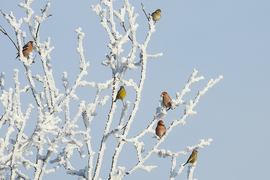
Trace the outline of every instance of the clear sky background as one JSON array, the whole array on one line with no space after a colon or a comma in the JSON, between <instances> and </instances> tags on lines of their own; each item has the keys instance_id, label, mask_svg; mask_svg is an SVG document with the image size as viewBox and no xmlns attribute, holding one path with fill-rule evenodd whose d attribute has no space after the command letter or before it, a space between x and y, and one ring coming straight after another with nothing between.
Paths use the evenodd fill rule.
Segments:
<instances>
[{"instance_id":1,"label":"clear sky background","mask_svg":"<svg viewBox=\"0 0 270 180\"><path fill-rule=\"evenodd\" d=\"M184 126L180 125L169 135L159 148L166 149L176 152L199 143L200 139L214 139L210 146L199 149L197 166L194 172L194 178L216 180L264 179L269 171L270 128L269 114L270 102L270 87L269 83L270 71L270 1L262 0L232 0L178 1L144 0L143 3L147 12L151 13L160 7L162 11L162 19L156 23L156 31L152 36L147 50L149 54L163 53L162 57L148 60L146 79L139 109L128 137L133 137L142 131L152 120L159 102L161 93L166 90L174 100L175 93L181 91L194 69L198 70L197 76L204 76L205 80L192 85L191 90L183 99L188 101L196 96L198 91L203 89L209 80L222 75L223 79L206 93L194 109L198 114L187 118ZM90 6L98 4L98 0L85 1L87 0L70 1L52 0L48 14L53 14L40 27L40 41L44 42L50 36L52 46L56 47L51 54L53 70L58 88L64 93L61 79L63 70L68 73L69 82L71 87L79 72L77 48L77 40L75 29L81 27L85 35L83 42L85 59L91 63L85 80L97 82L104 82L112 77L111 68L100 65L110 51L107 47L109 40L105 31L100 25L100 17L91 11ZM6 88L13 87L13 69L19 69L21 87L28 84L22 63L15 59L16 55L16 50L8 38L0 33L0 47L1 61L0 72L6 72ZM159 167L150 173L142 170L138 170L125 178L129 180L142 179L170 179L171 158L160 158L154 153L145 165L155 165ZM102 135L111 103L109 99L106 105L97 109L98 116L93 120L91 132L94 152L98 152ZM148 29L148 24L141 7L141 1L129 0L139 15L136 21L139 25L137 33L137 41L144 42ZM127 170L136 164L136 152L132 144L125 146L116 166L126 166ZM100 178L107 179L116 142L115 138L109 137ZM84 99L88 103L92 102L97 88L78 88L79 101L72 104L71 118L75 116L79 102ZM22 1L14 0L12 1L0 1L0 8L5 13L12 11L18 20L26 11L16 5ZM184 105L169 112L163 120L168 127L173 120L179 119L183 115ZM43 179L79 179L75 176L67 175L62 167L57 173L45 175ZM87 159L79 159L77 152L71 161L77 170L82 169L87 165ZM34 52L36 63L31 66L32 73L43 75L40 59L38 53ZM0 23L15 41L14 31L4 18L0 15ZM40 8L44 7L47 1L39 0L32 3L32 7L36 15L40 15ZM148 134L142 139L148 151L152 146L157 140ZM137 82L140 75L140 68L135 71L127 71L125 80L132 78ZM24 111L30 102L36 106L30 92L22 97ZM27 125L30 136L37 121L34 111ZM116 127L121 113L122 104L119 100L112 127ZM134 92L128 86L126 99L132 103L134 99ZM28 28L24 22L21 28L27 35L26 42L32 40ZM189 155L177 157L177 167L186 161ZM187 166L176 179L186 179ZM115 6L117 10L123 6L123 1L117 0ZM123 55L127 54L131 45L130 41L124 46L125 50ZM124 33L117 20L118 32ZM111 95L111 90L106 90L102 95ZM83 129L83 124L80 120L79 126ZM1 105L0 114L4 112Z\"/></svg>"}]
</instances>

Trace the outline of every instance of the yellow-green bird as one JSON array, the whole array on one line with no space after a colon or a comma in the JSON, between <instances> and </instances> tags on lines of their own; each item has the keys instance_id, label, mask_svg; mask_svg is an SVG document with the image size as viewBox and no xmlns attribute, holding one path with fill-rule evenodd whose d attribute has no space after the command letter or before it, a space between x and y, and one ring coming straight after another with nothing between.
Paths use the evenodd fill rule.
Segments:
<instances>
[{"instance_id":1,"label":"yellow-green bird","mask_svg":"<svg viewBox=\"0 0 270 180\"><path fill-rule=\"evenodd\" d=\"M161 11L162 10L158 9L156 11L151 14L152 18L154 22L155 25L156 21L160 20L161 18Z\"/></svg>"},{"instance_id":2,"label":"yellow-green bird","mask_svg":"<svg viewBox=\"0 0 270 180\"><path fill-rule=\"evenodd\" d=\"M113 101L116 102L119 98L120 100L121 98L122 102L125 97L126 95L126 91L124 87L125 86L121 86L118 92L115 100Z\"/></svg>"},{"instance_id":3,"label":"yellow-green bird","mask_svg":"<svg viewBox=\"0 0 270 180\"><path fill-rule=\"evenodd\" d=\"M197 160L197 155L198 151L196 149L192 151L192 153L187 161L183 166L184 166L189 163L193 163L192 164L196 162Z\"/></svg>"}]
</instances>

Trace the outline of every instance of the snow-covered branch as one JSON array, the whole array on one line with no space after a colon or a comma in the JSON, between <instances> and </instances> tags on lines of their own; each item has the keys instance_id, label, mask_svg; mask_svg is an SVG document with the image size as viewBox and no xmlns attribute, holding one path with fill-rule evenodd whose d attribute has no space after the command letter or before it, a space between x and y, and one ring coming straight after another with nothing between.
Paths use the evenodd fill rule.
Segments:
<instances>
[{"instance_id":1,"label":"snow-covered branch","mask_svg":"<svg viewBox=\"0 0 270 180\"><path fill-rule=\"evenodd\" d=\"M148 58L162 57L163 53L147 54L147 48L155 29L155 25L152 16L147 18L149 29L145 34L144 42L138 42L136 33L139 26L136 22L136 18L140 15L135 13L135 9L127 0L123 0L123 6L118 12L114 8L114 0L101 0L101 3L90 8L101 18L101 25L105 30L109 40L108 46L109 51L101 64L110 68L113 76L101 82L92 82L83 79L89 72L90 63L85 60L84 52L83 39L85 35L81 27L75 30L78 41L77 51L78 55L78 73L75 81L70 83L67 72L63 72L62 80L63 92L61 92L60 84L56 84L50 53L54 50L49 36L45 42L40 42L41 24L52 15L47 15L51 5L49 1L41 11L41 16L34 15L34 11L31 7L32 0L27 0L18 5L26 11L26 17L20 18L18 22L12 12L9 15L1 12L15 32L19 51L19 58L25 70L27 84L20 88L19 70L15 69L13 78L14 88L5 88L5 73L1 73L0 80L1 93L0 100L5 111L0 118L0 128L6 135L0 139L0 177L4 179L4 173L8 172L11 179L31 179L29 173L22 170L22 166L27 170L31 168L35 169L32 179L37 180L43 178L45 174L56 172L60 168L65 168L68 174L78 176L82 179L91 179L96 180L100 178L106 146L110 136L117 140L117 147L110 148L115 151L111 163L111 168L109 173L109 179L121 179L139 169L150 172L159 166L145 164L155 152L159 157L172 157L170 179L172 180L181 173L184 168L184 162L177 168L177 156L211 145L212 139L202 140L197 144L191 146L182 151L173 152L169 149L158 149L177 125L185 125L188 116L196 115L194 108L205 93L223 78L222 76L210 80L206 85L194 98L187 101L183 99L185 94L189 92L192 84L205 79L201 76L196 78L198 71L194 70L181 92L176 91L176 98L171 100L171 105L169 109L165 108L161 99L156 109L153 119L146 128L142 128L140 133L136 135L130 135L130 130L138 112L147 72L146 70ZM102 106L111 103L107 121L104 125L104 131L97 154L93 149L92 138L97 138L91 134L92 122L97 115L96 110L98 106ZM34 49L39 55L43 71L33 75L31 70L33 61L32 52L24 57L23 51L22 38L26 38L26 33L20 28L23 23L27 25L34 43ZM162 137L157 135L154 127L161 118L165 118L168 113L182 105L186 107L184 112L177 117L178 120L173 120ZM122 165L117 164L124 147L127 143L132 143L136 151L137 161L128 169ZM116 99L119 87L121 84L134 90L135 98L134 102L122 100L120 118L115 118L114 115L118 106ZM90 95L93 102L88 102L76 93L78 88L87 87L96 88L96 92ZM79 153L80 158L88 158L87 164L81 165L81 169L77 170L70 159L75 152ZM149 151L145 152L146 143L141 140L148 133L152 134L157 139L156 143L151 147ZM36 111L35 125L31 133L25 132L26 122L33 116L32 111ZM21 102L21 96L27 93L30 88L35 106L30 103ZM192 179L195 168L196 162L193 162L193 166L188 169L188 179ZM130 43L131 47L127 55L123 55L123 48L125 43ZM132 78L126 78L126 72L135 70L136 77ZM71 106L73 102L78 104L78 109L71 111ZM111 94L102 95L107 89L112 90ZM34 155L34 148L36 153L35 160L26 158ZM79 127L79 121L83 122L84 127ZM114 122L118 122L117 127L113 127ZM139 57L135 57L138 50ZM26 111L21 109L26 106ZM97 161L93 162L96 155ZM140 77L138 81L133 79Z\"/></svg>"}]
</instances>

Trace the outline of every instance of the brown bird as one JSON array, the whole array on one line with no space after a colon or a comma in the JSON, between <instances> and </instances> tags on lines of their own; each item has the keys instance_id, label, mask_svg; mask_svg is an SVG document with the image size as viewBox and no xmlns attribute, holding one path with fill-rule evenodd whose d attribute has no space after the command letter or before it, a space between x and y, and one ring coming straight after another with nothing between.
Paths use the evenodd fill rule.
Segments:
<instances>
[{"instance_id":1,"label":"brown bird","mask_svg":"<svg viewBox=\"0 0 270 180\"><path fill-rule=\"evenodd\" d=\"M163 104L166 108L167 112L170 108L171 109L172 104L171 103L171 99L168 94L167 92L164 92L159 96L163 97Z\"/></svg>"},{"instance_id":2,"label":"brown bird","mask_svg":"<svg viewBox=\"0 0 270 180\"><path fill-rule=\"evenodd\" d=\"M155 22L161 19L161 11L162 10L158 9L156 11L151 14L152 18L155 23L153 24L157 23Z\"/></svg>"},{"instance_id":3,"label":"brown bird","mask_svg":"<svg viewBox=\"0 0 270 180\"><path fill-rule=\"evenodd\" d=\"M189 163L193 163L192 164L196 162L197 160L197 155L198 151L196 149L192 151L192 153L187 161L183 166L184 166Z\"/></svg>"},{"instance_id":4,"label":"brown bird","mask_svg":"<svg viewBox=\"0 0 270 180\"><path fill-rule=\"evenodd\" d=\"M164 122L161 120L160 120L157 125L156 130L156 134L159 138L160 136L160 140L166 133L166 128Z\"/></svg>"},{"instance_id":5,"label":"brown bird","mask_svg":"<svg viewBox=\"0 0 270 180\"><path fill-rule=\"evenodd\" d=\"M31 53L29 52L32 52L33 48L33 41L29 41L26 45L23 46L23 51L22 49L23 56L27 56ZM17 56L15 59L17 59L19 56L19 52Z\"/></svg>"}]
</instances>

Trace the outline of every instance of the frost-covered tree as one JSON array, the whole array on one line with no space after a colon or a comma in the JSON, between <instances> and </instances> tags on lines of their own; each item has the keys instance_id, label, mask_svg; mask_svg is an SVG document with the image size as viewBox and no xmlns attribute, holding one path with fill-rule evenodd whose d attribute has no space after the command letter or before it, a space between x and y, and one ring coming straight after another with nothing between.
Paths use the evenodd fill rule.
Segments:
<instances>
[{"instance_id":1,"label":"frost-covered tree","mask_svg":"<svg viewBox=\"0 0 270 180\"><path fill-rule=\"evenodd\" d=\"M67 72L63 72L62 84L57 84L54 75L50 55L54 48L50 44L49 36L46 42L40 42L40 34L41 24L51 16L48 12L50 7L50 3L46 4L40 16L36 15L31 7L32 0L26 0L25 3L19 3L20 7L25 9L27 16L17 20L12 12L8 14L2 11L3 16L14 29L16 37L14 44L21 55L23 48L23 40L27 36L20 25L25 24L29 27L29 32L34 42L34 50L38 55L34 61L41 61L43 72L34 75L31 70L34 63L33 52L28 57L18 56L25 69L24 76L20 76L20 72L15 68L13 80L15 84L13 88L5 86L5 75L3 71L0 78L2 109L3 113L0 118L0 127L4 136L0 137L0 174L2 179L44 179L48 173L54 173L60 168L64 168L68 174L77 176L81 179L99 179L104 165L104 156L106 149L114 151L110 160L111 167L107 174L108 179L122 179L126 176L130 176L138 169L142 169L150 173L157 165L145 165L151 164L150 157L156 154L160 157L171 157L171 163L170 180L182 173L185 161L177 163L177 157L184 154L187 159L192 150L202 148L211 144L212 139L204 140L198 140L198 144L186 145L186 149L173 152L169 149L160 149L159 145L166 141L168 135L179 125L185 125L187 117L197 113L193 110L201 98L209 89L222 79L222 76L210 80L206 85L192 100L184 101L183 97L189 92L192 84L204 79L202 76L198 77L195 68L181 92L175 92L176 98L171 101L171 110L166 110L161 99L157 106L155 115L147 127L140 127L140 133L135 135L129 134L138 111L146 77L146 70L148 58L159 58L163 53L147 54L147 47L152 35L156 30L152 17L146 13L142 4L142 13L149 25L149 29L143 42L138 42L136 36L138 25L135 20L139 15L134 13L134 7L130 5L128 0L123 0L123 7L118 11L113 8L114 0L101 0L100 5L91 6L92 11L101 18L101 25L105 30L109 39L109 49L102 63L112 73L112 77L102 82L91 82L82 79L88 74L89 61L85 60L83 42L84 34L80 27L76 31L78 40L79 72L74 82L69 82ZM99 138L91 133L94 128L91 123L100 117L95 109L106 104L110 104L110 112L102 112L108 114L107 121L104 125L104 132L99 144L99 148L94 148L93 140ZM156 125L159 120L165 118L167 114L180 107L185 107L183 113L170 122L166 121L167 130L165 135L160 139L155 133ZM119 157L124 153L123 148L130 143L135 147L135 154L129 154L137 157L137 163L127 161L125 165L118 162ZM118 90L121 85L133 88L128 93L134 93L135 98L133 102L124 99L123 104L119 102L114 102ZM93 97L93 102L88 102L76 95L76 91L79 87L84 88L88 87L96 88L96 94L86 94ZM69 158L77 155L88 160L80 162L80 169L74 168ZM148 145L144 143L143 138L149 138L149 133L156 139L155 144L145 150ZM34 104L25 104L21 99L27 93L31 93ZM127 71L137 71L139 81L126 77ZM187 179L193 179L193 172L197 166L195 162L188 170ZM77 114L71 114L71 107L74 102L79 102ZM29 124L31 115L31 123L34 127L32 132L26 131L26 124ZM20 78L27 78L28 84L23 87L20 86ZM107 145L110 141L117 140L117 147L112 147ZM10 37L1 25L1 33ZM126 49L125 43L132 43L131 49ZM117 110L121 111L121 117L114 116ZM123 56L124 47L128 54ZM82 121L85 127L78 127ZM117 27L121 27L122 35ZM115 121L118 126L112 126ZM104 95L110 90L110 94ZM93 149L99 149L96 153ZM27 106L26 111L22 110Z\"/></svg>"}]
</instances>

